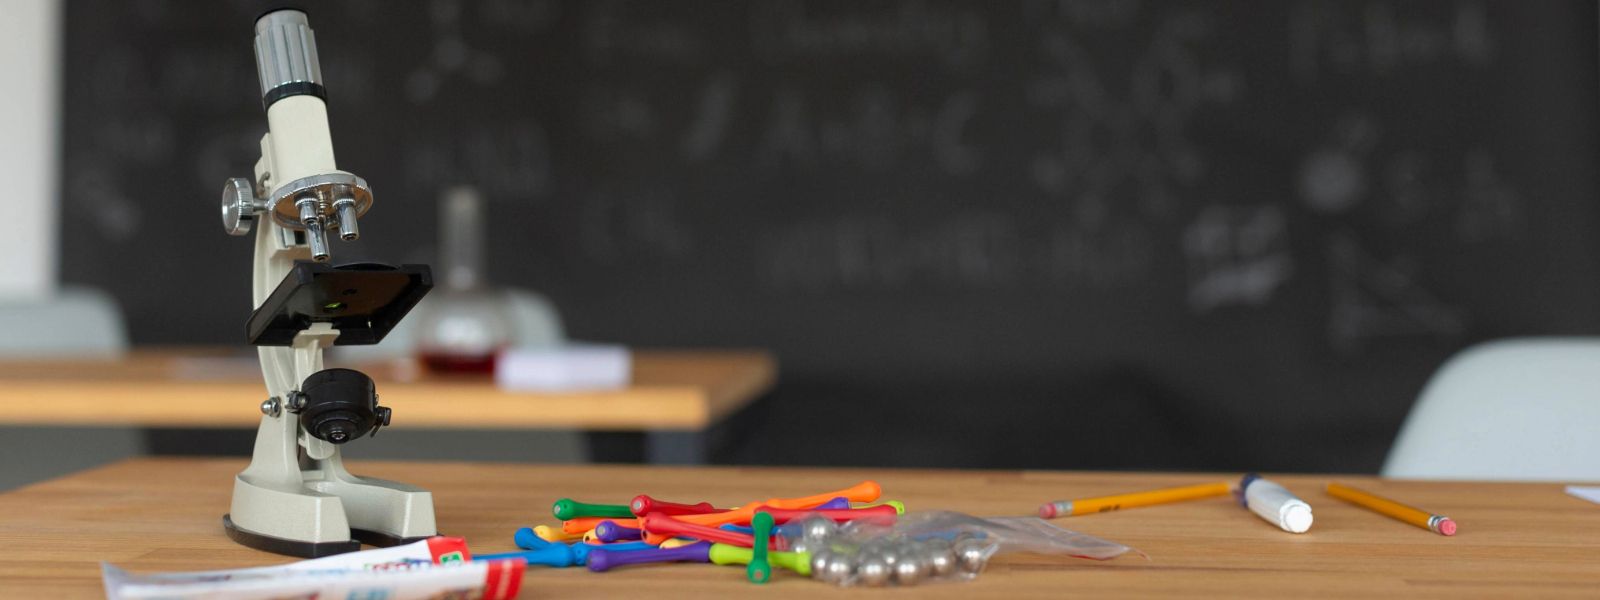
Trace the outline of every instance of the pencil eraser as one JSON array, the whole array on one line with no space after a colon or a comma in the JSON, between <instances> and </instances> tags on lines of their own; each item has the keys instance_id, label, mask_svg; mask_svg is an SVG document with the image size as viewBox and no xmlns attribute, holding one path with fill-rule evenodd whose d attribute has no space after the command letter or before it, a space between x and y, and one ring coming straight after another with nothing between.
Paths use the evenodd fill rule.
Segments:
<instances>
[{"instance_id":1,"label":"pencil eraser","mask_svg":"<svg viewBox=\"0 0 1600 600\"><path fill-rule=\"evenodd\" d=\"M1453 536L1457 530L1457 524L1452 520L1448 518L1444 518L1438 525L1439 533L1446 536Z\"/></svg>"},{"instance_id":2,"label":"pencil eraser","mask_svg":"<svg viewBox=\"0 0 1600 600\"><path fill-rule=\"evenodd\" d=\"M1058 514L1054 504L1043 504L1038 508L1038 513L1041 518L1049 519L1053 518Z\"/></svg>"}]
</instances>

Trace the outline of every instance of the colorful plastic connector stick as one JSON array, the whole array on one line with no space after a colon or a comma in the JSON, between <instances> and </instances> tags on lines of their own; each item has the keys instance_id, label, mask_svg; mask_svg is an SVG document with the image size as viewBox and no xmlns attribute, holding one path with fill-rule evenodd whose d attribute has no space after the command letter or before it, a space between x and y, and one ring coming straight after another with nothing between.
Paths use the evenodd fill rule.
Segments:
<instances>
[{"instance_id":1,"label":"colorful plastic connector stick","mask_svg":"<svg viewBox=\"0 0 1600 600\"><path fill-rule=\"evenodd\" d=\"M566 532L561 529L552 528L546 525L535 526L533 530L537 537L547 542L558 543L581 540L583 532L573 533Z\"/></svg>"},{"instance_id":2,"label":"colorful plastic connector stick","mask_svg":"<svg viewBox=\"0 0 1600 600\"><path fill-rule=\"evenodd\" d=\"M563 498L554 502L553 511L554 517L563 521L586 517L627 518L633 518L634 514L630 510L628 505L615 505L582 503L568 498Z\"/></svg>"},{"instance_id":3,"label":"colorful plastic connector stick","mask_svg":"<svg viewBox=\"0 0 1600 600\"><path fill-rule=\"evenodd\" d=\"M537 549L475 556L473 560L517 559L522 560L529 565L541 565L562 568L575 564L572 548L564 544L551 544Z\"/></svg>"},{"instance_id":4,"label":"colorful plastic connector stick","mask_svg":"<svg viewBox=\"0 0 1600 600\"><path fill-rule=\"evenodd\" d=\"M653 513L642 518L647 543L652 543L652 537L665 541L673 537L690 537L706 541L749 547L754 544L752 535L728 531L713 527L684 522L677 517L673 517L658 513Z\"/></svg>"},{"instance_id":5,"label":"colorful plastic connector stick","mask_svg":"<svg viewBox=\"0 0 1600 600\"><path fill-rule=\"evenodd\" d=\"M768 561L768 546L770 542L774 519L772 514L763 510L755 513L752 519L753 535L752 556L746 570L747 580L753 583L764 584L771 578L772 568Z\"/></svg>"},{"instance_id":6,"label":"colorful plastic connector stick","mask_svg":"<svg viewBox=\"0 0 1600 600\"><path fill-rule=\"evenodd\" d=\"M773 498L768 500L748 503L736 509L716 513L685 515L678 517L683 522L714 527L725 523L748 524L756 509L763 506L782 509L806 509L813 508L841 496L852 502L873 502L881 496L881 486L873 481L865 481L849 488L822 494L796 498ZM643 527L646 531L645 541L657 543L665 540L660 537L651 537L656 534L647 527Z\"/></svg>"},{"instance_id":7,"label":"colorful plastic connector stick","mask_svg":"<svg viewBox=\"0 0 1600 600\"><path fill-rule=\"evenodd\" d=\"M786 523L791 520L813 515L819 515L840 523L867 518L875 518L891 520L900 513L895 507L888 505L880 505L866 508L854 509L816 509L794 510L765 507L759 508L757 514L765 513L769 514L779 523Z\"/></svg>"},{"instance_id":8,"label":"colorful plastic connector stick","mask_svg":"<svg viewBox=\"0 0 1600 600\"><path fill-rule=\"evenodd\" d=\"M638 519L623 518L581 517L576 519L568 520L562 523L561 530L569 534L580 535L585 532L593 530L603 521L610 520L621 526L638 528Z\"/></svg>"},{"instance_id":9,"label":"colorful plastic connector stick","mask_svg":"<svg viewBox=\"0 0 1600 600\"><path fill-rule=\"evenodd\" d=\"M616 567L624 565L663 562L709 562L709 550L712 544L705 542L670 549L638 550L614 552L603 548L597 548L590 551L587 562L587 569L596 572L604 572Z\"/></svg>"},{"instance_id":10,"label":"colorful plastic connector stick","mask_svg":"<svg viewBox=\"0 0 1600 600\"><path fill-rule=\"evenodd\" d=\"M642 529L622 526L611 520L606 520L599 523L593 530L598 540L605 543L634 540L639 540L642 536Z\"/></svg>"},{"instance_id":11,"label":"colorful plastic connector stick","mask_svg":"<svg viewBox=\"0 0 1600 600\"><path fill-rule=\"evenodd\" d=\"M591 552L596 549L604 549L610 552L622 552L639 550L656 549L656 547L639 541L608 544L594 544L581 542L572 544L571 548L573 553L574 565L586 565Z\"/></svg>"},{"instance_id":12,"label":"colorful plastic connector stick","mask_svg":"<svg viewBox=\"0 0 1600 600\"><path fill-rule=\"evenodd\" d=\"M723 544L713 544L709 553L709 557L712 563L720 565L744 565L749 563L753 554L753 549ZM790 570L804 576L810 576L811 572L810 563L810 553L802 553L779 551L769 551L768 558L770 564Z\"/></svg>"},{"instance_id":13,"label":"colorful plastic connector stick","mask_svg":"<svg viewBox=\"0 0 1600 600\"><path fill-rule=\"evenodd\" d=\"M513 537L514 544L518 547L527 550L532 550L544 547L552 543L539 537L538 537L533 528L524 527L517 530Z\"/></svg>"},{"instance_id":14,"label":"colorful plastic connector stick","mask_svg":"<svg viewBox=\"0 0 1600 600\"><path fill-rule=\"evenodd\" d=\"M646 495L641 494L631 501L629 508L633 516L643 516L653 512L657 512L671 516L694 514L702 514L722 512L708 502L703 502L691 505L658 500Z\"/></svg>"}]
</instances>

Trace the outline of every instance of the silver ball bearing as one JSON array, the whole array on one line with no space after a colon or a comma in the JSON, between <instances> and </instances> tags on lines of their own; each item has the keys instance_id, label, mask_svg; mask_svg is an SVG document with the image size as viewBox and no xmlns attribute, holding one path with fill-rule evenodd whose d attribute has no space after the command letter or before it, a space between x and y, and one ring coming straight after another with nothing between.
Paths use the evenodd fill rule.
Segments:
<instances>
[{"instance_id":1,"label":"silver ball bearing","mask_svg":"<svg viewBox=\"0 0 1600 600\"><path fill-rule=\"evenodd\" d=\"M981 571L989 556L989 547L983 542L976 539L969 539L958 542L955 546L954 551L958 563L963 570L969 573L976 573Z\"/></svg>"},{"instance_id":2,"label":"silver ball bearing","mask_svg":"<svg viewBox=\"0 0 1600 600\"><path fill-rule=\"evenodd\" d=\"M862 558L856 569L857 580L863 585L874 587L883 586L891 579L891 568L881 555L870 555Z\"/></svg>"},{"instance_id":3,"label":"silver ball bearing","mask_svg":"<svg viewBox=\"0 0 1600 600\"><path fill-rule=\"evenodd\" d=\"M900 585L907 586L916 585L924 578L925 570L922 561L914 559L908 556L904 556L893 566L894 580Z\"/></svg>"}]
</instances>

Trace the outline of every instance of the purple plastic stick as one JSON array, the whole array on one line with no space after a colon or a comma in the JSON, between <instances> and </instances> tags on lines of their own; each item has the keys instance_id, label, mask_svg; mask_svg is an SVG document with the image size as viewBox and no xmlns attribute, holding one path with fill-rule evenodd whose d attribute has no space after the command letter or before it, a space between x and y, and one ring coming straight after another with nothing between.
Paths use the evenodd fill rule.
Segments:
<instances>
[{"instance_id":1,"label":"purple plastic stick","mask_svg":"<svg viewBox=\"0 0 1600 600\"><path fill-rule=\"evenodd\" d=\"M594 550L603 548L610 552L619 552L657 549L657 546L640 541L606 544L592 544L584 542L573 542L570 546L573 552L574 564L586 566L589 553Z\"/></svg>"},{"instance_id":2,"label":"purple plastic stick","mask_svg":"<svg viewBox=\"0 0 1600 600\"><path fill-rule=\"evenodd\" d=\"M635 564L665 562L710 562L709 555L711 544L707 542L700 542L671 549L641 550L614 552L601 548L592 549L589 553L587 564L588 569L595 572L604 572L617 566Z\"/></svg>"},{"instance_id":3,"label":"purple plastic stick","mask_svg":"<svg viewBox=\"0 0 1600 600\"><path fill-rule=\"evenodd\" d=\"M640 529L621 526L610 520L604 520L595 526L595 535L600 541L608 543L620 541L637 540L642 539L642 530Z\"/></svg>"},{"instance_id":4,"label":"purple plastic stick","mask_svg":"<svg viewBox=\"0 0 1600 600\"><path fill-rule=\"evenodd\" d=\"M836 497L814 508L817 509L850 509L851 507L849 501L846 497Z\"/></svg>"}]
</instances>

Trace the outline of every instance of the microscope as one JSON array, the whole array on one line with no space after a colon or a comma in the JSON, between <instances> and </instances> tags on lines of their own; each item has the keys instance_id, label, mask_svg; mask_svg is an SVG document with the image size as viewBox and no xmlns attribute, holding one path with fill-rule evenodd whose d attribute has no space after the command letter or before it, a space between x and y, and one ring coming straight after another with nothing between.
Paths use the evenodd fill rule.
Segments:
<instances>
[{"instance_id":1,"label":"microscope","mask_svg":"<svg viewBox=\"0 0 1600 600\"><path fill-rule=\"evenodd\" d=\"M254 310L247 322L247 336L258 352L268 394L249 466L236 476L230 511L222 520L229 538L246 546L292 556L315 557L358 550L361 543L385 547L437 535L431 493L412 485L351 475L342 464L340 447L390 424L391 411L380 404L372 378L353 369L323 368L323 350L331 345L377 344L433 286L428 266L361 263L330 266L329 234L349 242L360 237L357 219L373 207L371 189L361 177L336 169L315 39L304 12L285 8L264 14L255 23L255 52L269 132L262 137L253 179L233 178L225 183L221 201L222 224L229 234L243 236L256 228L252 281Z\"/></svg>"}]
</instances>

